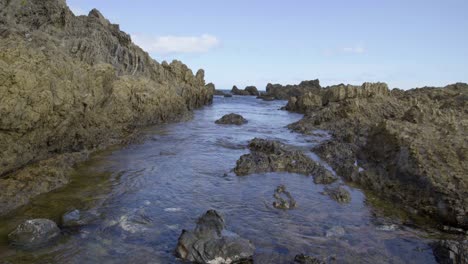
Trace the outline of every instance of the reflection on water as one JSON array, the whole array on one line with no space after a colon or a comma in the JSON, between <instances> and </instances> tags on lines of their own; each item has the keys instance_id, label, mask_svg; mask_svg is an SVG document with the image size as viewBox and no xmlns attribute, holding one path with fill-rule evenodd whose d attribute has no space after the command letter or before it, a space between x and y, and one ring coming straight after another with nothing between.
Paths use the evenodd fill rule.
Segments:
<instances>
[{"instance_id":1,"label":"reflection on water","mask_svg":"<svg viewBox=\"0 0 468 264\"><path fill-rule=\"evenodd\" d=\"M225 217L229 229L252 241L256 247L255 263L291 263L295 255L301 253L326 257L334 257L338 263L436 263L424 234L420 231L406 227L388 225L399 219L379 218L365 202L364 193L351 187L352 203L342 206L321 193L323 186L314 184L312 178L301 175L285 173L272 173L238 177L230 172L239 156L248 152L245 146L250 139L257 137L277 139L307 151L325 135L321 134L315 138L292 133L284 127L302 116L278 110L285 102L266 102L250 97L218 98L214 105L195 112L194 119L187 122L154 127L147 130L148 138L144 143L98 153L89 161L77 168L70 185L37 198L29 205L0 220L0 258L11 263L180 263L172 254L182 229L192 229L197 218L208 209L218 209ZM49 218L58 222L62 213L76 208L91 216L89 224L80 228L65 229L60 240L35 251L20 251L9 247L6 240L6 234L22 221L29 218ZM278 210L272 207L274 189L280 184L285 184L297 202L298 208L287 211ZM229 126L217 125L213 122L223 115L232 112L241 114L250 121L244 126ZM345 234L341 236L325 236L327 230L338 226L344 227Z\"/></svg>"}]
</instances>

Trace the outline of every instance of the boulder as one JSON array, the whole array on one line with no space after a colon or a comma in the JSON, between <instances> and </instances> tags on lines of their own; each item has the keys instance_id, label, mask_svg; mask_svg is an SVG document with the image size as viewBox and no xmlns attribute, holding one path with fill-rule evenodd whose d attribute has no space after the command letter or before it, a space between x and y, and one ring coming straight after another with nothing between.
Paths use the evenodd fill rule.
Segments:
<instances>
[{"instance_id":1,"label":"boulder","mask_svg":"<svg viewBox=\"0 0 468 264\"><path fill-rule=\"evenodd\" d=\"M312 175L318 179L323 178L329 179L336 178L332 173L306 155L299 151L278 141L256 138L251 140L248 146L251 152L240 157L236 164L234 171L238 176L242 176L250 174L272 172L286 172L297 173L307 175Z\"/></svg>"},{"instance_id":2,"label":"boulder","mask_svg":"<svg viewBox=\"0 0 468 264\"><path fill-rule=\"evenodd\" d=\"M239 125L242 125L248 123L248 121L242 116L238 114L232 113L230 114L224 115L223 117L215 121L216 124Z\"/></svg>"},{"instance_id":3,"label":"boulder","mask_svg":"<svg viewBox=\"0 0 468 264\"><path fill-rule=\"evenodd\" d=\"M237 263L246 260L251 259L254 253L255 248L251 242L243 238L232 232L225 230L225 222L222 216L216 210L208 210L203 216L198 219L196 227L194 231L183 230L178 240L176 251L176 256L184 260L199 263Z\"/></svg>"},{"instance_id":4,"label":"boulder","mask_svg":"<svg viewBox=\"0 0 468 264\"><path fill-rule=\"evenodd\" d=\"M259 96L260 94L258 90L255 86L248 86L243 90L246 91L252 96Z\"/></svg>"},{"instance_id":5,"label":"boulder","mask_svg":"<svg viewBox=\"0 0 468 264\"><path fill-rule=\"evenodd\" d=\"M328 195L331 198L339 203L349 203L351 200L351 196L349 192L344 187L340 186L334 186L332 187L326 187L324 190L324 194Z\"/></svg>"},{"instance_id":6,"label":"boulder","mask_svg":"<svg viewBox=\"0 0 468 264\"><path fill-rule=\"evenodd\" d=\"M56 238L60 235L60 230L54 221L46 219L31 219L33 220L28 220L19 225L15 230L8 235L9 242L13 245L17 246L26 247L33 247L40 246Z\"/></svg>"}]
</instances>

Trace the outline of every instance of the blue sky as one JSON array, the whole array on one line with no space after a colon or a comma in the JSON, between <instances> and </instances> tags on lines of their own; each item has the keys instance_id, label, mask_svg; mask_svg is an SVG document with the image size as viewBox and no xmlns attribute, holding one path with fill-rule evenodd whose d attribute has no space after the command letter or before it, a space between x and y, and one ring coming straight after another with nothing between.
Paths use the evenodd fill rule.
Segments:
<instances>
[{"instance_id":1,"label":"blue sky","mask_svg":"<svg viewBox=\"0 0 468 264\"><path fill-rule=\"evenodd\" d=\"M287 1L271 0L239 0L235 1L205 0L192 1L182 0L161 1L157 0L66 0L75 14L86 14L93 8L99 9L111 22L120 24L121 29L132 35L134 41L148 51L156 61L180 59L195 71L199 68L205 69L207 82L214 82L219 89L229 89L235 84L241 87L254 85L263 90L268 82L287 84L297 83L303 80L319 78L323 86L340 83L360 84L366 81L385 81L392 88L397 87L405 89L429 85L440 86L460 81L468 82L468 0L462 0L339 0L320 1L294 0Z\"/></svg>"}]
</instances>

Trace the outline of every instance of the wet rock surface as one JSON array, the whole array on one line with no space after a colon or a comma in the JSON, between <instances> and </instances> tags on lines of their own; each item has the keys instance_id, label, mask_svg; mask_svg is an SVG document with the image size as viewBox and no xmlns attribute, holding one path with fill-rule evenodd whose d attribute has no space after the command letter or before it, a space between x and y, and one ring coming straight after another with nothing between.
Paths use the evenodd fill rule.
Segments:
<instances>
[{"instance_id":1,"label":"wet rock surface","mask_svg":"<svg viewBox=\"0 0 468 264\"><path fill-rule=\"evenodd\" d=\"M273 201L273 206L278 209L284 209L284 210L288 209L292 209L298 206L296 202L292 196L289 191L286 190L286 186L284 185L279 185L276 189L273 196L275 199L274 203ZM285 198L281 197L285 195Z\"/></svg>"},{"instance_id":2,"label":"wet rock surface","mask_svg":"<svg viewBox=\"0 0 468 264\"><path fill-rule=\"evenodd\" d=\"M225 230L225 222L221 215L216 210L208 210L203 216L198 219L196 227L194 231L183 230L179 238L176 253L177 256L184 260L199 263L238 263L251 259L255 250L255 248L251 242L245 239L240 237L236 234Z\"/></svg>"},{"instance_id":3,"label":"wet rock surface","mask_svg":"<svg viewBox=\"0 0 468 264\"><path fill-rule=\"evenodd\" d=\"M11 173L36 162L56 157L58 154L103 148L111 144L121 143L140 127L179 119L186 116L190 110L212 102L214 86L205 84L203 70L194 73L180 61L158 63L132 42L130 36L120 30L118 25L110 23L98 10L92 10L88 16L75 16L62 0L39 1L0 1L0 82L2 86L0 90L0 141L0 176L8 174L6 180L22 182L21 177ZM34 189L26 198L51 190L63 185L67 181L61 180L45 188ZM8 204L9 210L25 203L21 200L16 205L12 200ZM0 186L5 184L5 176L0 181ZM9 184L9 192L15 192ZM1 193L0 199L6 199Z\"/></svg>"},{"instance_id":4,"label":"wet rock surface","mask_svg":"<svg viewBox=\"0 0 468 264\"><path fill-rule=\"evenodd\" d=\"M374 192L380 197L403 205L408 212L429 216L443 224L468 228L468 166L466 160L468 156L468 133L468 84L459 83L440 88L427 87L405 91L395 89L391 91L382 83L365 83L361 86L343 85L331 86L314 93L292 98L285 108L306 114L301 121L291 124L289 128L299 133L312 134L315 129L329 130L334 134L332 139L314 149L338 174L346 179Z\"/></svg>"},{"instance_id":5,"label":"wet rock surface","mask_svg":"<svg viewBox=\"0 0 468 264\"><path fill-rule=\"evenodd\" d=\"M333 186L331 187L325 187L324 191L323 193L339 203L349 203L351 200L351 196L348 190L347 190L342 186Z\"/></svg>"},{"instance_id":6,"label":"wet rock surface","mask_svg":"<svg viewBox=\"0 0 468 264\"><path fill-rule=\"evenodd\" d=\"M441 264L461 264L468 263L468 240L460 241L453 241L443 240L445 241L440 241L432 244L432 248L437 261Z\"/></svg>"},{"instance_id":7,"label":"wet rock surface","mask_svg":"<svg viewBox=\"0 0 468 264\"><path fill-rule=\"evenodd\" d=\"M298 254L297 256L296 254L294 261L295 263L304 264L325 264L326 262L321 260L317 258L312 256L308 256L303 254Z\"/></svg>"},{"instance_id":8,"label":"wet rock surface","mask_svg":"<svg viewBox=\"0 0 468 264\"><path fill-rule=\"evenodd\" d=\"M241 156L236 165L234 171L238 176L242 176L250 174L272 172L278 172L282 171L316 176L326 178L333 178L334 176L326 169L301 152L289 146L285 145L278 141L256 138L250 141L249 146L251 153ZM328 175L325 177L320 175Z\"/></svg>"},{"instance_id":9,"label":"wet rock surface","mask_svg":"<svg viewBox=\"0 0 468 264\"><path fill-rule=\"evenodd\" d=\"M60 235L60 230L55 222L47 219L31 219L33 220L28 220L19 225L15 230L8 235L8 238L11 244L15 246L25 247L27 248L40 246L56 238Z\"/></svg>"},{"instance_id":10,"label":"wet rock surface","mask_svg":"<svg viewBox=\"0 0 468 264\"><path fill-rule=\"evenodd\" d=\"M235 125L242 125L248 123L248 121L242 116L238 114L232 113L230 114L224 115L223 117L215 121L216 124Z\"/></svg>"}]
</instances>

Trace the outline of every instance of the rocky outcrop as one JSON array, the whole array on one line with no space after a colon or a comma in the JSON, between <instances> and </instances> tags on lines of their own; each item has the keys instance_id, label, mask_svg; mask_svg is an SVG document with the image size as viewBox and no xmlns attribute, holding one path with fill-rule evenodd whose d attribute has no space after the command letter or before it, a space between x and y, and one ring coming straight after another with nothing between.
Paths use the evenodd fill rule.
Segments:
<instances>
[{"instance_id":1,"label":"rocky outcrop","mask_svg":"<svg viewBox=\"0 0 468 264\"><path fill-rule=\"evenodd\" d=\"M204 73L201 69L195 74L185 65L178 61L158 63L132 42L130 36L120 30L119 26L111 23L97 10L92 10L88 16L74 16L63 0L28 1L16 0L0 0L0 149L0 175L4 175L32 163L54 157L58 154L99 148L118 142L132 134L137 127L180 119L190 110L212 102L213 86L205 87ZM14 180L15 176L11 174L6 180ZM50 185L49 191L59 185ZM0 185L4 184L5 179L0 179Z\"/></svg>"},{"instance_id":2,"label":"rocky outcrop","mask_svg":"<svg viewBox=\"0 0 468 264\"><path fill-rule=\"evenodd\" d=\"M397 90L389 91L386 85L381 83L372 84L367 83L359 87L340 85L327 88L320 92L321 104L302 105L293 109L307 114L302 120L289 126L292 130L303 133L311 133L316 129L324 129L333 132L333 139L316 148L316 152L333 167L335 171L346 179L374 192L381 197L402 205L410 212L429 216L445 224L468 228L467 216L468 210L468 140L468 84L459 83L442 88L424 88L405 91Z\"/></svg>"},{"instance_id":3,"label":"rocky outcrop","mask_svg":"<svg viewBox=\"0 0 468 264\"><path fill-rule=\"evenodd\" d=\"M269 83L266 88L266 93L263 95L266 99L268 97L272 97L278 100L287 100L291 97L297 97L307 93L315 93L320 92L321 87L318 79L314 80L304 81L297 85L288 85L284 86L279 84L273 84Z\"/></svg>"},{"instance_id":4,"label":"rocky outcrop","mask_svg":"<svg viewBox=\"0 0 468 264\"><path fill-rule=\"evenodd\" d=\"M335 176L321 165L317 163L303 153L277 141L256 138L251 140L248 146L251 152L240 157L234 169L236 175L241 176L258 173L277 172L288 172L314 176L314 182L322 184L328 184L336 180Z\"/></svg>"},{"instance_id":5,"label":"rocky outcrop","mask_svg":"<svg viewBox=\"0 0 468 264\"><path fill-rule=\"evenodd\" d=\"M237 86L234 85L231 91L231 92L233 95L250 96L259 96L260 94L256 87L254 86L247 86L244 90L240 90Z\"/></svg>"},{"instance_id":6,"label":"rocky outcrop","mask_svg":"<svg viewBox=\"0 0 468 264\"><path fill-rule=\"evenodd\" d=\"M225 230L225 222L221 215L216 210L208 210L203 216L198 219L196 227L194 231L183 230L179 238L176 250L176 255L186 261L197 263L237 263L251 259L255 250L255 248L251 242L243 238L232 232Z\"/></svg>"},{"instance_id":7,"label":"rocky outcrop","mask_svg":"<svg viewBox=\"0 0 468 264\"><path fill-rule=\"evenodd\" d=\"M17 228L8 235L9 242L13 245L28 248L40 246L56 238L60 235L60 230L54 221L46 219L35 219L31 220L28 220L19 225Z\"/></svg>"},{"instance_id":8,"label":"rocky outcrop","mask_svg":"<svg viewBox=\"0 0 468 264\"><path fill-rule=\"evenodd\" d=\"M221 118L215 121L216 124L239 125L242 125L248 123L248 121L242 116L238 114L232 113L225 115Z\"/></svg>"},{"instance_id":9,"label":"rocky outcrop","mask_svg":"<svg viewBox=\"0 0 468 264\"><path fill-rule=\"evenodd\" d=\"M250 95L255 96L259 96L260 94L258 90L255 86L247 86L244 90L248 92L249 92Z\"/></svg>"}]
</instances>

